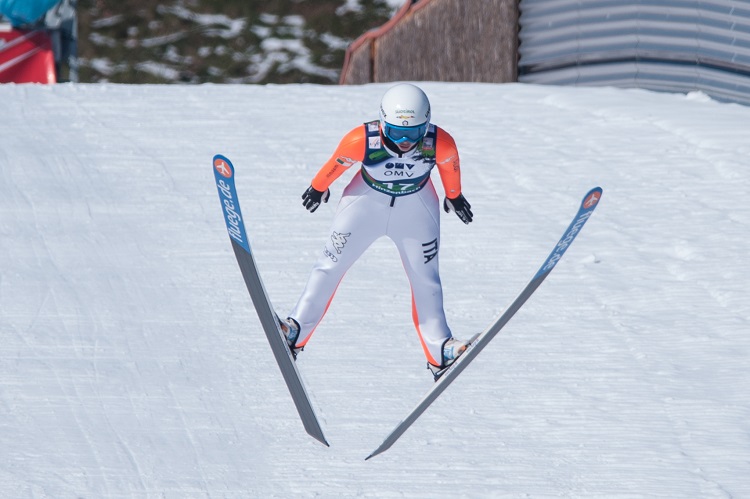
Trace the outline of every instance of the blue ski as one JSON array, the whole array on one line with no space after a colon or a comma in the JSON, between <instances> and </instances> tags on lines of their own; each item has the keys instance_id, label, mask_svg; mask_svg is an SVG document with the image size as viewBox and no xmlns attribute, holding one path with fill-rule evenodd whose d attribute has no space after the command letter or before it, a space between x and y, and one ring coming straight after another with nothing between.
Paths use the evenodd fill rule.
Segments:
<instances>
[{"instance_id":1,"label":"blue ski","mask_svg":"<svg viewBox=\"0 0 750 499\"><path fill-rule=\"evenodd\" d=\"M467 349L455 363L445 370L430 390L413 410L394 429L386 438L379 447L372 452L365 460L369 459L389 449L400 437L477 356L508 322L541 284L553 269L594 211L602 195L602 190L599 186L588 192L584 198L575 217L559 241L535 275L504 313L472 342Z\"/></svg>"},{"instance_id":2,"label":"blue ski","mask_svg":"<svg viewBox=\"0 0 750 499\"><path fill-rule=\"evenodd\" d=\"M305 429L309 435L327 446L329 445L326 440L289 348L279 328L278 319L269 299L260 276L251 250L240 207L234 180L235 169L229 159L220 154L213 157L213 166L216 183L231 243L247 288L273 353Z\"/></svg>"}]
</instances>

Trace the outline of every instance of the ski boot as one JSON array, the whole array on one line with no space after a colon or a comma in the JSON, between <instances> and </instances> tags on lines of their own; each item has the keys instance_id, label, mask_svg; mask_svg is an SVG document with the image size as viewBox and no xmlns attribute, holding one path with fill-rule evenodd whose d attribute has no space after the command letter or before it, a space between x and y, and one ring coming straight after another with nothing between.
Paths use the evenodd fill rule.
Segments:
<instances>
[{"instance_id":1,"label":"ski boot","mask_svg":"<svg viewBox=\"0 0 750 499\"><path fill-rule=\"evenodd\" d=\"M435 381L437 381L442 375L466 350L471 343L471 340L459 340L455 338L450 338L443 344L442 351L443 366L435 366L428 362L427 368L432 372Z\"/></svg>"},{"instance_id":2,"label":"ski boot","mask_svg":"<svg viewBox=\"0 0 750 499\"><path fill-rule=\"evenodd\" d=\"M287 343L287 345L295 361L298 354L305 347L296 347L296 342L299 336L300 330L299 323L294 319L290 317L283 319L277 318L278 320L279 327Z\"/></svg>"}]
</instances>

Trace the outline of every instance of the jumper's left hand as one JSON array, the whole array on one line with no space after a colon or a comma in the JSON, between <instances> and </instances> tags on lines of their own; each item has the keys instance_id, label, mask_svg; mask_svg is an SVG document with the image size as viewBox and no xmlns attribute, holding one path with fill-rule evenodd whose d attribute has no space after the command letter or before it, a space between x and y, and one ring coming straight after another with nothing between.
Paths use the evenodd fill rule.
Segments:
<instances>
[{"instance_id":1,"label":"jumper's left hand","mask_svg":"<svg viewBox=\"0 0 750 499\"><path fill-rule=\"evenodd\" d=\"M459 218L466 224L468 224L473 221L473 214L471 210L471 206L462 194L459 194L456 198L452 199L445 197L443 205L446 212L454 211Z\"/></svg>"}]
</instances>

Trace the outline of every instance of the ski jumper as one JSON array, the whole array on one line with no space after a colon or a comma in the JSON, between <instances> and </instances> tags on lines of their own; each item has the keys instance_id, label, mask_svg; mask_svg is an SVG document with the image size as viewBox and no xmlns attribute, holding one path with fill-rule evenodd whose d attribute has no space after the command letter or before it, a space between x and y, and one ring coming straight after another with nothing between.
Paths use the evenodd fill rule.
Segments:
<instances>
[{"instance_id":1,"label":"ski jumper","mask_svg":"<svg viewBox=\"0 0 750 499\"><path fill-rule=\"evenodd\" d=\"M446 195L451 200L461 193L459 157L454 139L444 130L431 124L424 138L411 150L404 153L384 147L379 121L372 121L350 131L342 140L333 155L322 167L311 182L313 188L323 193L344 171L360 163L361 168L344 190L323 253L315 264L301 297L290 314L300 324L300 334L296 344L299 348L306 344L325 313L342 278L351 266L375 240L385 235L395 243L411 287L413 320L428 362L441 367L443 344L452 336L444 313L442 287L439 275L440 221L440 202L430 177L431 170L437 166Z\"/></svg>"}]
</instances>

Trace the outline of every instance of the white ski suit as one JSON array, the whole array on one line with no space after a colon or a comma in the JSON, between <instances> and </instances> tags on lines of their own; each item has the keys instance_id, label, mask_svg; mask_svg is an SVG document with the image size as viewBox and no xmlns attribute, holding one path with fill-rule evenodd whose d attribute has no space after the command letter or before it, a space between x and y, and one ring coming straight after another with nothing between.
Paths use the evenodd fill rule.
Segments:
<instances>
[{"instance_id":1,"label":"white ski suit","mask_svg":"<svg viewBox=\"0 0 750 499\"><path fill-rule=\"evenodd\" d=\"M459 158L454 139L441 128L431 124L426 135L413 150L404 153L384 146L379 121L373 121L356 128L346 135L333 155L318 172L311 184L314 189L323 192L348 168L361 163L361 168L343 192L323 253L315 264L301 297L290 314L300 325L300 333L296 346L301 347L306 344L324 315L342 278L350 267L376 239L386 235L395 243L411 286L413 320L428 362L436 366L442 366L442 345L452 336L444 313L442 287L439 274L440 222L440 206L439 199L430 177L431 170L437 165L447 198L453 199L461 194Z\"/></svg>"}]
</instances>

